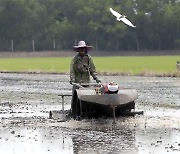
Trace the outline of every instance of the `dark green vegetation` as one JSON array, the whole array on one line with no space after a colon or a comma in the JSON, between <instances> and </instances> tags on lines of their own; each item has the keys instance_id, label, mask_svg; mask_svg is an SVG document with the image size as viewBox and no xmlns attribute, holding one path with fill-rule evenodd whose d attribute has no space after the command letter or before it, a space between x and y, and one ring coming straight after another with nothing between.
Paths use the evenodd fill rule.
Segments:
<instances>
[{"instance_id":1,"label":"dark green vegetation","mask_svg":"<svg viewBox=\"0 0 180 154\"><path fill-rule=\"evenodd\" d=\"M108 51L119 50L169 50L180 49L180 0L0 0L0 51L8 51L12 50L21 51L32 51L33 49L32 40L34 40L34 50L69 50L75 42L84 39L97 50L104 50ZM121 13L126 15L137 27L135 29L118 22L108 9L111 7Z\"/></svg>"},{"instance_id":2,"label":"dark green vegetation","mask_svg":"<svg viewBox=\"0 0 180 154\"><path fill-rule=\"evenodd\" d=\"M93 58L96 66L99 73L107 74L111 74L140 75L152 76L156 75L163 76L180 76L180 71L179 73L176 69L176 61L180 59L180 56L157 56L135 57L122 57L116 56L118 57L95 57ZM51 57L53 58L4 58L0 60L0 71L7 72L37 72L58 73L65 73L69 72L70 63L72 58L71 57L55 58Z\"/></svg>"}]
</instances>

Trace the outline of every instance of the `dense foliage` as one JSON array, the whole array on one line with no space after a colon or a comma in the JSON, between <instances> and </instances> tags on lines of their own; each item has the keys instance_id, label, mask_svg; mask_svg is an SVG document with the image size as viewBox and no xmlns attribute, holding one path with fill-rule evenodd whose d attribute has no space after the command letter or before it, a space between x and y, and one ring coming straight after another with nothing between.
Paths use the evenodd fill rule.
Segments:
<instances>
[{"instance_id":1,"label":"dense foliage","mask_svg":"<svg viewBox=\"0 0 180 154\"><path fill-rule=\"evenodd\" d=\"M0 0L0 51L6 51L11 50L12 46L14 50L32 50L32 41L34 40L35 50L70 50L74 44L75 44L80 40L84 40L95 48L95 50L117 51L122 50L169 50L180 49L180 0ZM111 7L121 13L126 15L137 27L133 28L126 26L122 22L118 22L108 9Z\"/></svg>"}]
</instances>

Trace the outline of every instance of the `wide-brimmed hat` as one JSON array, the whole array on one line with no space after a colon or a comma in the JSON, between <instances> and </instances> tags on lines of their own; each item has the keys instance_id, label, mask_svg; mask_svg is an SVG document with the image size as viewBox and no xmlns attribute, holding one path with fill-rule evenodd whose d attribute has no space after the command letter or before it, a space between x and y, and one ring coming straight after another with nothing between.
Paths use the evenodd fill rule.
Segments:
<instances>
[{"instance_id":1,"label":"wide-brimmed hat","mask_svg":"<svg viewBox=\"0 0 180 154\"><path fill-rule=\"evenodd\" d=\"M88 51L92 49L92 46L87 46L85 42L86 41L79 41L77 46L73 46L74 50L78 52L79 48L86 48L87 50Z\"/></svg>"}]
</instances>

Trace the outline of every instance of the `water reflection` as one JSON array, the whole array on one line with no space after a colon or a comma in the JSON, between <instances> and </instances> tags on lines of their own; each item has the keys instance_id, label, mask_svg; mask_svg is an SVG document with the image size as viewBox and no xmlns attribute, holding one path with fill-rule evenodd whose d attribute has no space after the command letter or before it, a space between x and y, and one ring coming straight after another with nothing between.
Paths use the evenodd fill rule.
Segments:
<instances>
[{"instance_id":1,"label":"water reflection","mask_svg":"<svg viewBox=\"0 0 180 154\"><path fill-rule=\"evenodd\" d=\"M61 134L56 135L50 131L50 133L47 129L32 127L10 127L4 128L5 127L1 128L0 129L0 153L12 154L30 154L37 153L44 154L49 153L56 154L58 153L69 154L73 153L72 143L72 139L71 138L67 136L65 137Z\"/></svg>"},{"instance_id":2,"label":"water reflection","mask_svg":"<svg viewBox=\"0 0 180 154\"><path fill-rule=\"evenodd\" d=\"M141 130L137 130L136 133L136 146L137 146L139 150L138 154L154 153L160 154L158 153L179 154L180 152L180 133L178 129L174 129L165 127L157 128L153 127L155 128L148 128Z\"/></svg>"},{"instance_id":3,"label":"water reflection","mask_svg":"<svg viewBox=\"0 0 180 154\"><path fill-rule=\"evenodd\" d=\"M135 136L134 134L135 132L131 130L105 130L105 132L98 131L94 131L84 132L82 131L79 135L72 137L74 154L86 153L91 154L106 154L111 153L115 154L124 153L124 154L131 153L135 154L138 153L138 149L135 146Z\"/></svg>"},{"instance_id":4,"label":"water reflection","mask_svg":"<svg viewBox=\"0 0 180 154\"><path fill-rule=\"evenodd\" d=\"M0 153L13 154L25 154L40 153L44 154L48 153L55 154L59 153L68 154L111 154L109 153L118 154L133 154L160 153L171 153L175 154L180 152L180 128L179 126L180 120L174 119L168 119L168 117L161 119L153 117L147 119L143 116L139 116L134 118L123 118L117 119L117 124L112 126L112 119L105 119L103 123L101 118L98 122L98 120L87 120L79 121L71 120L68 122L59 122L51 120L45 119L45 122L39 121L29 122L14 124L9 123L5 126L1 120L0 125ZM68 129L68 125L70 126Z\"/></svg>"}]
</instances>

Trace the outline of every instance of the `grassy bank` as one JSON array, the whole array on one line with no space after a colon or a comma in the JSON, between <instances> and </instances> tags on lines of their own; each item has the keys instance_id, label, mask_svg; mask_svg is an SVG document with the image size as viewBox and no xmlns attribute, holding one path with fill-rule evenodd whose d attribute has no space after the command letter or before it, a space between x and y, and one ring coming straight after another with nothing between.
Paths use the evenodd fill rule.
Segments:
<instances>
[{"instance_id":1,"label":"grassy bank","mask_svg":"<svg viewBox=\"0 0 180 154\"><path fill-rule=\"evenodd\" d=\"M179 59L180 61L180 56L153 56L137 57L133 56L123 57L118 56L116 57L93 57L94 62L96 66L98 72L108 74L117 74L138 75L144 75L151 76L155 75L164 76L179 76L179 73L176 68L176 63ZM59 73L64 73L69 72L69 67L72 57L61 57L55 58L51 57L53 58L6 58L0 59L0 71L3 72L38 72Z\"/></svg>"}]
</instances>

